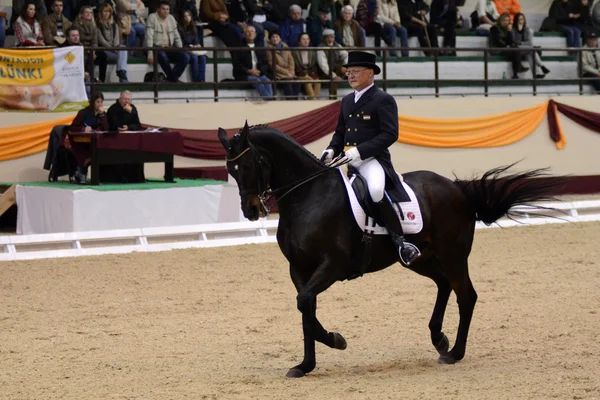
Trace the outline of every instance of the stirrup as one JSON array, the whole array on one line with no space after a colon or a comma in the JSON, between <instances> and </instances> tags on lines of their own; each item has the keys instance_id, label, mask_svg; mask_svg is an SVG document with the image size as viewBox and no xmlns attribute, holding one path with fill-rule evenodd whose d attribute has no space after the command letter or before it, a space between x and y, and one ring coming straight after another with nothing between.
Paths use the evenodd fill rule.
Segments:
<instances>
[{"instance_id":1,"label":"stirrup","mask_svg":"<svg viewBox=\"0 0 600 400\"><path fill-rule=\"evenodd\" d=\"M407 242L403 242L400 246L398 251L401 263L406 266L408 266L414 262L417 258L421 256L421 253L417 246L411 243ZM410 256L405 259L403 256L403 250L411 253Z\"/></svg>"}]
</instances>

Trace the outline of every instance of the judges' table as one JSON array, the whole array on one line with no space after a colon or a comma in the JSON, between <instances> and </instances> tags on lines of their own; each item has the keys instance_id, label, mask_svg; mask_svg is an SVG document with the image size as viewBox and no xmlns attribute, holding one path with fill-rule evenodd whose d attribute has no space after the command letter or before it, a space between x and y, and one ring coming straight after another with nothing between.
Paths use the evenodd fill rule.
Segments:
<instances>
[{"instance_id":1,"label":"judges' table","mask_svg":"<svg viewBox=\"0 0 600 400\"><path fill-rule=\"evenodd\" d=\"M152 131L145 131L131 132L70 132L69 135L75 143L90 143L91 159L91 185L99 185L99 165L114 164L141 164L151 162L160 162L165 164L165 181L173 183L173 156L183 154L183 137L179 132L173 131L156 132Z\"/></svg>"}]
</instances>

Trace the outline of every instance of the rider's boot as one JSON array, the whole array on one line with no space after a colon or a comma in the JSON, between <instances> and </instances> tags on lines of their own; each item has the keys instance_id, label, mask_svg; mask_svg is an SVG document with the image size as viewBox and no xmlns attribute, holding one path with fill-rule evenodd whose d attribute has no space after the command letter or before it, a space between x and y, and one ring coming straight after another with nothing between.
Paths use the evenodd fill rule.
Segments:
<instances>
[{"instance_id":1,"label":"rider's boot","mask_svg":"<svg viewBox=\"0 0 600 400\"><path fill-rule=\"evenodd\" d=\"M395 245L397 246L401 262L406 266L410 265L414 261L422 254L415 245L406 241L403 235L402 227L392 203L387 194L385 194L383 199L378 204L381 217Z\"/></svg>"}]
</instances>

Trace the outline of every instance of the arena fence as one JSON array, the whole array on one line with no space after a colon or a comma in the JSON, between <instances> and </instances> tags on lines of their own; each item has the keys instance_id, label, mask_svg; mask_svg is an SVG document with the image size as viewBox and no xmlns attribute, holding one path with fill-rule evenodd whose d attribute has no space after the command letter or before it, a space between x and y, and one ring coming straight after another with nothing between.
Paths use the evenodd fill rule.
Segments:
<instances>
[{"instance_id":1,"label":"arena fence","mask_svg":"<svg viewBox=\"0 0 600 400\"><path fill-rule=\"evenodd\" d=\"M137 229L31 235L0 237L0 260L18 260L52 258L140 252L151 252L190 248L216 247L276 242L276 235L278 220L262 220L254 222L242 222L171 227L143 228ZM592 221L600 221L600 200L583 201L541 204L547 208L551 208L557 211L519 207L513 208L520 216L513 220L504 218L489 227L477 222L477 228L509 227L537 225L557 223L572 223Z\"/></svg>"},{"instance_id":2,"label":"arena fence","mask_svg":"<svg viewBox=\"0 0 600 400\"><path fill-rule=\"evenodd\" d=\"M505 60L504 56L493 56L499 52L517 52L521 54L541 51L550 52L568 52L569 56L564 58L577 62L577 68L572 72L577 78L543 79L544 83L577 85L578 90L571 92L581 95L592 93L583 88L597 78L582 77L582 52L596 51L598 49L556 47L532 48L492 48L470 47L449 48L393 47L343 47L345 51L359 50L380 53L382 58L378 61L383 72L379 81L381 88L386 92L391 85L400 84L433 85L435 97L440 97L440 87L451 85L461 86L474 84L483 86L483 96L490 96L490 85L510 85L512 80L492 79L489 75L489 63L500 59ZM86 47L85 52L100 51L131 51L147 53L152 51L154 56L152 66L153 82L103 83L94 81L94 59L86 56L88 64L86 70L91 71L90 82L86 83L93 90L109 87L117 87L123 90L134 87L151 90L153 94L153 102L158 103L161 98L158 92L180 87L184 89L194 87L213 89L213 102L218 102L221 97L220 90L235 87L249 87L256 84L268 84L273 86L274 97L284 100L285 96L275 95L277 83L320 83L328 88L328 99L336 100L339 96L337 92L340 81L335 79L330 68L329 76L320 76L312 80L278 80L273 75L269 81L259 82L237 81L229 79L223 80L223 76L219 76L219 53L226 51L233 55L238 52L248 52L248 47L207 47L201 49L213 56L206 61L213 64L213 82L186 82L170 83L158 82L159 68L157 51L176 52L195 52L197 48L101 47ZM402 50L426 52L430 54L430 59L434 64L433 76L429 79L412 79L408 76L400 79L392 78L388 75L388 65L394 59L387 54L391 49L401 53ZM473 52L482 55L483 79L445 79L440 76L440 59L451 61L453 57L444 57L443 53L449 51ZM532 86L530 94L537 95L541 80L533 73L531 78L518 80L519 85L524 84ZM316 51L322 50L327 52L330 66L333 58L333 52L341 48L323 47L312 47L310 49ZM280 49L269 47L259 48L268 52L274 52ZM305 50L301 48L287 48L286 51L295 52ZM276 57L272 57L271 70L275 70ZM536 69L536 58L533 57L533 72Z\"/></svg>"}]
</instances>

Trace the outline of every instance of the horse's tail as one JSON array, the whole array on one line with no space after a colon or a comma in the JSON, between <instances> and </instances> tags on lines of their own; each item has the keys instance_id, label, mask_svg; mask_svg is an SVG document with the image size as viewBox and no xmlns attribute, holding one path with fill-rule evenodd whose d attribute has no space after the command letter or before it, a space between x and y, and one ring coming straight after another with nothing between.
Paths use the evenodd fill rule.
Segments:
<instances>
[{"instance_id":1,"label":"horse's tail","mask_svg":"<svg viewBox=\"0 0 600 400\"><path fill-rule=\"evenodd\" d=\"M515 164L507 165L489 170L479 178L468 180L455 179L455 183L460 187L468 199L476 214L476 220L481 221L487 225L490 225L505 215L512 219L519 215L510 209L515 206L525 206L531 209L539 209L549 211L556 211L547 207L532 204L541 201L557 200L553 197L557 194L557 189L566 183L566 177L549 176L547 168L530 170L525 172L512 174L503 174Z\"/></svg>"}]
</instances>

